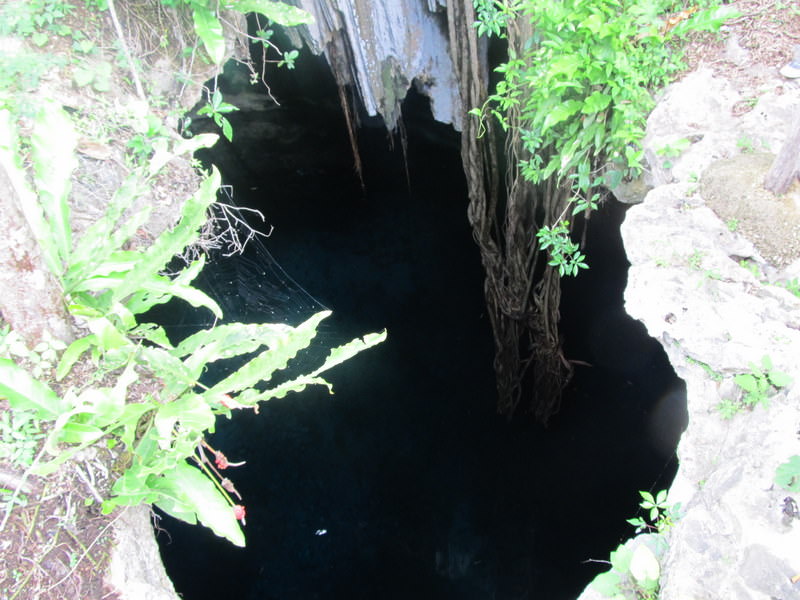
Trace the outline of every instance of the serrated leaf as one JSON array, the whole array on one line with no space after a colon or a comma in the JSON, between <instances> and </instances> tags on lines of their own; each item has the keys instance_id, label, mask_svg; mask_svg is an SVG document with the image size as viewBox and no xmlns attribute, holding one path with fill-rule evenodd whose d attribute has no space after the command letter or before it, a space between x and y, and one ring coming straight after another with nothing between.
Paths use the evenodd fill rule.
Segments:
<instances>
[{"instance_id":1,"label":"serrated leaf","mask_svg":"<svg viewBox=\"0 0 800 600\"><path fill-rule=\"evenodd\" d=\"M20 410L33 410L39 419L53 419L66 410L66 403L49 386L33 377L27 371L8 359L0 359L0 398L6 398L13 409Z\"/></svg>"},{"instance_id":2,"label":"serrated leaf","mask_svg":"<svg viewBox=\"0 0 800 600\"><path fill-rule=\"evenodd\" d=\"M372 347L384 341L387 336L386 330L380 333L374 333L368 334L359 339L355 339L348 343L331 350L323 365L312 372L310 376L316 376L344 362L360 352L364 350Z\"/></svg>"},{"instance_id":3,"label":"serrated leaf","mask_svg":"<svg viewBox=\"0 0 800 600\"><path fill-rule=\"evenodd\" d=\"M268 349L246 363L240 369L212 387L207 393L211 396L237 392L251 387L261 381L269 381L275 371L285 368L289 361L301 350L309 345L316 333L316 329L320 322L331 314L330 311L323 311L314 315L279 339Z\"/></svg>"},{"instance_id":4,"label":"serrated leaf","mask_svg":"<svg viewBox=\"0 0 800 600\"><path fill-rule=\"evenodd\" d=\"M126 275L125 280L114 289L113 301L119 301L142 289L144 282L158 274L173 257L198 238L200 229L206 219L206 210L216 199L216 194L221 180L219 171L213 166L211 174L202 181L196 193L183 204L181 220L172 230L162 233L146 251L134 269Z\"/></svg>"}]
</instances>

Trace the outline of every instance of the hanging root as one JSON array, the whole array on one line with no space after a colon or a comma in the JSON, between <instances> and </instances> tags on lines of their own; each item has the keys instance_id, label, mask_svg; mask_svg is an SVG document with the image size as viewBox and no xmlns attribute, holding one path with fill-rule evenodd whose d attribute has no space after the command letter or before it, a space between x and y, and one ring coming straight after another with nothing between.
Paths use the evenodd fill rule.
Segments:
<instances>
[{"instance_id":1,"label":"hanging root","mask_svg":"<svg viewBox=\"0 0 800 600\"><path fill-rule=\"evenodd\" d=\"M354 167L359 179L362 191L365 189L362 166L358 145L356 128L351 110L350 104L347 99L345 91L345 87L342 83L337 86L338 90L340 104L344 113L346 122L349 139L354 161Z\"/></svg>"}]
</instances>

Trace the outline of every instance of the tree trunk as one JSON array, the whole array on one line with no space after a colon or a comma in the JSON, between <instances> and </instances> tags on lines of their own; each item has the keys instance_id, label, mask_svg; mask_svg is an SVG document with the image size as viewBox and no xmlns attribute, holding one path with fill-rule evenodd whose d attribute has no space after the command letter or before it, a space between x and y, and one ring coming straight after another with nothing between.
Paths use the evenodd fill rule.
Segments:
<instances>
[{"instance_id":1,"label":"tree trunk","mask_svg":"<svg viewBox=\"0 0 800 600\"><path fill-rule=\"evenodd\" d=\"M765 177L764 186L767 190L775 194L782 194L786 192L794 181L800 177L800 114L798 113L789 136L775 160L772 167Z\"/></svg>"},{"instance_id":2,"label":"tree trunk","mask_svg":"<svg viewBox=\"0 0 800 600\"><path fill-rule=\"evenodd\" d=\"M0 239L0 312L4 321L23 338L30 349L43 340L44 330L68 344L74 336L70 326L70 319L63 302L63 293L56 279L46 267L38 245L18 206L19 198L4 168L0 165L0 231L4 232Z\"/></svg>"}]
</instances>

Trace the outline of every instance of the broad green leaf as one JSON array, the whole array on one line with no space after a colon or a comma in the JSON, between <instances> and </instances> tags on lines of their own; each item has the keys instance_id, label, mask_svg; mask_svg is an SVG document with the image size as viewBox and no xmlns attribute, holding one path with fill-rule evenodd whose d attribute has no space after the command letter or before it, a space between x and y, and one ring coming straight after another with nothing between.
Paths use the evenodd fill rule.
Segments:
<instances>
[{"instance_id":1,"label":"broad green leaf","mask_svg":"<svg viewBox=\"0 0 800 600\"><path fill-rule=\"evenodd\" d=\"M102 318L91 319L87 321L87 325L90 330L95 336L99 347L104 350L119 349L131 344L130 340L118 330L114 324L106 318Z\"/></svg>"},{"instance_id":2,"label":"broad green leaf","mask_svg":"<svg viewBox=\"0 0 800 600\"><path fill-rule=\"evenodd\" d=\"M262 14L272 21L283 26L290 27L305 24L309 24L314 22L312 15L304 10L283 2L268 0L231 0L225 3L230 8L242 13L256 12Z\"/></svg>"},{"instance_id":3,"label":"broad green leaf","mask_svg":"<svg viewBox=\"0 0 800 600\"><path fill-rule=\"evenodd\" d=\"M169 449L173 436L173 430L177 423L185 430L194 432L198 435L207 430L213 430L215 423L215 415L201 396L191 394L187 394L176 400L163 405L158 410L155 416L154 425L159 435L162 448Z\"/></svg>"},{"instance_id":4,"label":"broad green leaf","mask_svg":"<svg viewBox=\"0 0 800 600\"><path fill-rule=\"evenodd\" d=\"M734 377L734 382L740 387L744 390L748 392L754 392L758 390L758 383L757 379L753 376L749 374L739 374Z\"/></svg>"},{"instance_id":5,"label":"broad green leaf","mask_svg":"<svg viewBox=\"0 0 800 600\"><path fill-rule=\"evenodd\" d=\"M775 475L775 483L781 487L791 492L796 493L800 492L800 456L794 454L787 462L783 463L777 467Z\"/></svg>"},{"instance_id":6,"label":"broad green leaf","mask_svg":"<svg viewBox=\"0 0 800 600\"><path fill-rule=\"evenodd\" d=\"M74 364L86 350L97 344L97 336L93 334L77 339L69 345L62 355L56 370L56 379L60 381L64 377L69 373Z\"/></svg>"},{"instance_id":7,"label":"broad green leaf","mask_svg":"<svg viewBox=\"0 0 800 600\"><path fill-rule=\"evenodd\" d=\"M54 419L67 408L65 403L49 386L33 377L29 372L15 364L12 360L0 358L0 398L6 398L13 409L21 410L34 410L39 419Z\"/></svg>"},{"instance_id":8,"label":"broad green leaf","mask_svg":"<svg viewBox=\"0 0 800 600\"><path fill-rule=\"evenodd\" d=\"M192 3L194 27L196 34L201 40L207 52L213 63L217 65L221 64L225 57L225 51L226 49L222 26L214 11L206 5L196 2Z\"/></svg>"},{"instance_id":9,"label":"broad green leaf","mask_svg":"<svg viewBox=\"0 0 800 600\"><path fill-rule=\"evenodd\" d=\"M613 190L619 186L622 181L624 175L622 171L617 169L613 169L606 172L606 178L609 189Z\"/></svg>"},{"instance_id":10,"label":"broad green leaf","mask_svg":"<svg viewBox=\"0 0 800 600\"><path fill-rule=\"evenodd\" d=\"M552 62L548 74L551 77L558 75L565 75L567 79L572 79L577 71L581 66L581 57L571 54L567 54Z\"/></svg>"},{"instance_id":11,"label":"broad green leaf","mask_svg":"<svg viewBox=\"0 0 800 600\"><path fill-rule=\"evenodd\" d=\"M198 308L201 307L207 308L220 320L223 316L222 310L216 302L205 293L198 289L188 285L182 285L176 281L171 281L165 277L152 277L142 283L142 290L152 295L150 297L168 297L173 296L182 299L194 307Z\"/></svg>"},{"instance_id":12,"label":"broad green leaf","mask_svg":"<svg viewBox=\"0 0 800 600\"><path fill-rule=\"evenodd\" d=\"M607 571L596 576L589 586L605 597L611 598L619 592L621 580L620 576L617 572L611 571Z\"/></svg>"},{"instance_id":13,"label":"broad green leaf","mask_svg":"<svg viewBox=\"0 0 800 600\"><path fill-rule=\"evenodd\" d=\"M154 503L159 497L159 493L146 485L147 475L133 469L129 469L119 477L112 487L112 492L115 496L108 501L110 506L120 506L137 505L143 503Z\"/></svg>"},{"instance_id":14,"label":"broad green leaf","mask_svg":"<svg viewBox=\"0 0 800 600\"><path fill-rule=\"evenodd\" d=\"M180 156L184 154L194 155L197 150L214 146L219 137L218 134L210 133L196 134L191 138L182 138L176 141L172 151L175 156Z\"/></svg>"},{"instance_id":15,"label":"broad green leaf","mask_svg":"<svg viewBox=\"0 0 800 600\"><path fill-rule=\"evenodd\" d=\"M643 586L651 586L658 581L660 574L660 566L658 561L654 554L644 543L640 543L633 552L630 562L630 572L639 584Z\"/></svg>"},{"instance_id":16,"label":"broad green leaf","mask_svg":"<svg viewBox=\"0 0 800 600\"><path fill-rule=\"evenodd\" d=\"M558 105L546 115L542 129L543 132L566 120L580 111L582 106L581 103L575 100L569 100Z\"/></svg>"},{"instance_id":17,"label":"broad green leaf","mask_svg":"<svg viewBox=\"0 0 800 600\"><path fill-rule=\"evenodd\" d=\"M79 444L90 444L100 439L106 433L95 425L76 422L67 422L61 429L58 441L62 443Z\"/></svg>"},{"instance_id":18,"label":"broad green leaf","mask_svg":"<svg viewBox=\"0 0 800 600\"><path fill-rule=\"evenodd\" d=\"M584 102L581 112L584 114L593 114L606 109L609 105L611 101L611 96L597 91L591 94Z\"/></svg>"},{"instance_id":19,"label":"broad green leaf","mask_svg":"<svg viewBox=\"0 0 800 600\"><path fill-rule=\"evenodd\" d=\"M47 243L54 243L59 257L60 266L57 276L61 277L72 248L70 214L68 199L71 187L71 175L77 164L75 149L77 145L77 136L71 120L61 107L54 102L46 102L35 118L31 138L31 153L34 169L34 182L48 226L50 238Z\"/></svg>"},{"instance_id":20,"label":"broad green leaf","mask_svg":"<svg viewBox=\"0 0 800 600\"><path fill-rule=\"evenodd\" d=\"M786 387L792 384L793 378L785 373L778 371L771 371L768 376L770 382L773 386L778 387Z\"/></svg>"},{"instance_id":21,"label":"broad green leaf","mask_svg":"<svg viewBox=\"0 0 800 600\"><path fill-rule=\"evenodd\" d=\"M243 547L245 543L244 535L234 516L233 508L210 480L200 470L182 462L172 471L164 475L153 488L183 508L176 516L185 520L186 512L193 511L201 523L211 529L216 534L227 539L237 546ZM155 504L168 511L176 506L170 502L164 503L160 500Z\"/></svg>"},{"instance_id":22,"label":"broad green leaf","mask_svg":"<svg viewBox=\"0 0 800 600\"><path fill-rule=\"evenodd\" d=\"M224 136L230 143L233 138L233 130L231 125L228 119L223 117L219 117L219 123L221 127Z\"/></svg>"},{"instance_id":23,"label":"broad green leaf","mask_svg":"<svg viewBox=\"0 0 800 600\"><path fill-rule=\"evenodd\" d=\"M629 571L629 567L632 557L632 553L631 549L625 546L618 546L618 548L610 553L610 561L613 568L620 572L625 572Z\"/></svg>"}]
</instances>

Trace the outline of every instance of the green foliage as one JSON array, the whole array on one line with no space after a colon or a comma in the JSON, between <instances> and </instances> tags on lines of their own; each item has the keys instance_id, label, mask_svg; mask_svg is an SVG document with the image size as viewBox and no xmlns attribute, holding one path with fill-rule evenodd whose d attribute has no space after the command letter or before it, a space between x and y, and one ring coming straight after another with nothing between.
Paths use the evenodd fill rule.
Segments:
<instances>
[{"instance_id":1,"label":"green foliage","mask_svg":"<svg viewBox=\"0 0 800 600\"><path fill-rule=\"evenodd\" d=\"M577 275L579 269L588 269L584 255L580 253L578 244L572 241L569 236L569 221L561 220L552 227L544 226L535 234L539 240L539 246L541 250L550 249L551 259L548 264L552 266L557 266L561 275Z\"/></svg>"},{"instance_id":2,"label":"green foliage","mask_svg":"<svg viewBox=\"0 0 800 600\"><path fill-rule=\"evenodd\" d=\"M611 570L598 574L589 586L605 597L615 600L654 600L658 599L659 580L661 572L659 558L665 550L667 544L662 536L651 534L638 537L618 546L610 555Z\"/></svg>"},{"instance_id":3,"label":"green foliage","mask_svg":"<svg viewBox=\"0 0 800 600\"><path fill-rule=\"evenodd\" d=\"M709 378L717 382L721 382L723 379L723 375L715 370L708 364L695 359L687 355L686 358L687 362L701 367Z\"/></svg>"},{"instance_id":4,"label":"green foliage","mask_svg":"<svg viewBox=\"0 0 800 600\"><path fill-rule=\"evenodd\" d=\"M502 0L475 0L474 5L476 12L477 20L473 25L477 30L479 36L486 35L490 37L494 35L501 38L505 37L503 30L507 28L509 21L514 18L516 9L518 10L519 2L509 2L507 3Z\"/></svg>"},{"instance_id":5,"label":"green foliage","mask_svg":"<svg viewBox=\"0 0 800 600\"><path fill-rule=\"evenodd\" d=\"M786 289L795 296L800 298L800 281L798 278L794 278L790 280L781 281L774 283L778 286Z\"/></svg>"},{"instance_id":6,"label":"green foliage","mask_svg":"<svg viewBox=\"0 0 800 600\"><path fill-rule=\"evenodd\" d=\"M680 138L663 146L655 151L657 155L665 157L666 159L677 158L690 147L691 141L686 138ZM665 160L662 164L663 168L668 169L672 167L672 162L669 160Z\"/></svg>"},{"instance_id":7,"label":"green foliage","mask_svg":"<svg viewBox=\"0 0 800 600\"><path fill-rule=\"evenodd\" d=\"M208 56L214 64L220 65L225 56L225 40L220 15L220 10L230 10L245 14L253 12L261 14L275 24L287 27L313 23L313 17L306 11L286 3L274 0L224 0L220 2L209 0L161 0L162 5L169 6L186 5L190 10L192 15L195 33L201 41Z\"/></svg>"},{"instance_id":8,"label":"green foliage","mask_svg":"<svg viewBox=\"0 0 800 600\"><path fill-rule=\"evenodd\" d=\"M667 490L660 490L654 498L650 492L644 491L639 492L642 498L640 503L640 507L648 512L646 520L641 517L632 518L627 520L628 523L636 527L636 533L646 530L654 530L659 533L663 533L669 529L680 517L681 513L680 503L672 504L668 503L667 498Z\"/></svg>"},{"instance_id":9,"label":"green foliage","mask_svg":"<svg viewBox=\"0 0 800 600\"><path fill-rule=\"evenodd\" d=\"M231 124L224 115L239 109L233 105L224 102L221 91L217 88L210 97L209 102L198 110L198 116L208 115L222 130L224 136L231 142L233 135Z\"/></svg>"},{"instance_id":10,"label":"green foliage","mask_svg":"<svg viewBox=\"0 0 800 600\"><path fill-rule=\"evenodd\" d=\"M26 468L32 465L38 447L45 435L41 429L40 422L32 411L5 411L0 414L0 460Z\"/></svg>"},{"instance_id":11,"label":"green foliage","mask_svg":"<svg viewBox=\"0 0 800 600\"><path fill-rule=\"evenodd\" d=\"M51 35L69 35L73 32L63 21L75 8L66 0L24 0L5 3L0 9L0 35L16 35L29 38L36 45L42 47L49 41Z\"/></svg>"},{"instance_id":12,"label":"green foliage","mask_svg":"<svg viewBox=\"0 0 800 600\"><path fill-rule=\"evenodd\" d=\"M792 380L790 376L782 372L774 370L771 358L766 354L762 358L760 366L754 363L749 364L750 372L737 374L733 380L742 391L741 397L736 399L725 398L718 404L718 408L723 418L730 418L745 408L750 410L760 404L767 405L769 398L775 390L792 385Z\"/></svg>"},{"instance_id":13,"label":"green foliage","mask_svg":"<svg viewBox=\"0 0 800 600\"><path fill-rule=\"evenodd\" d=\"M56 367L56 379L63 380L60 395L21 362L0 357L0 398L6 398L13 409L50 423L44 447L48 457L34 460L30 471L45 477L84 448L105 439L113 446L122 445L111 497L104 504L104 512L124 504L154 503L175 517L191 523L200 522L238 546L245 543L238 521L245 510L230 497L234 486L208 465L202 450L205 434L214 430L217 416L231 416L232 410L257 409L258 403L315 385L331 386L319 375L385 338L385 333L371 334L332 350L314 371L277 384L271 381L314 338L318 324L330 314L322 311L296 327L279 324L231 324L200 331L174 346L160 327L137 317L156 305L178 298L223 317L218 304L191 283L205 264L202 257L170 277L163 271L172 258L197 239L220 184L220 175L214 168L184 205L179 222L145 249L129 249L128 242L148 217L149 207L131 215L127 211L174 156L213 144L217 136L208 134L188 140L155 139L151 158L133 170L117 191L104 214L76 240L72 240L68 200L76 137L70 118L54 103L46 103L34 122L29 142L34 176L31 188L18 158L19 140L10 112L0 110L0 160L24 205L25 217L39 241L47 264L63 287L68 308L89 333L66 347ZM247 361L223 380L208 386L199 381L209 364L238 357ZM94 376L78 380L69 377L73 365L82 358L94 364ZM40 354L53 363L51 348L39 348ZM55 146L47 132L58 131L61 144ZM133 386L140 388L135 402L128 400Z\"/></svg>"},{"instance_id":14,"label":"green foliage","mask_svg":"<svg viewBox=\"0 0 800 600\"><path fill-rule=\"evenodd\" d=\"M786 462L777 467L774 479L775 483L782 488L794 493L800 492L800 456L794 455Z\"/></svg>"},{"instance_id":15,"label":"green foliage","mask_svg":"<svg viewBox=\"0 0 800 600\"><path fill-rule=\"evenodd\" d=\"M673 41L693 30L716 30L731 14L713 7L701 10L673 28L663 27L659 15L684 8L683 3L672 0L606 0L564 2L560 0L523 0L507 4L490 0L475 0L479 32L497 36L511 18L527 18L532 25L533 35L519 55L511 48L507 62L495 69L503 78L482 107L469 111L480 119L495 117L504 130L518 134L525 152L519 165L523 177L536 185L551 180L558 186L567 185L573 197L594 199L580 206L591 206L595 197L593 189L602 186L613 189L625 177L635 177L642 169L643 154L641 147L647 114L655 104L650 91L662 85L682 66ZM562 274L576 274L579 270L574 265L583 261L563 250L570 246L561 233L562 243L551 243L548 247L562 252L551 256L559 263L566 261L568 266ZM561 220L539 239L552 240L553 229L564 230L566 222Z\"/></svg>"},{"instance_id":16,"label":"green foliage","mask_svg":"<svg viewBox=\"0 0 800 600\"><path fill-rule=\"evenodd\" d=\"M78 87L85 87L91 85L94 90L100 92L108 92L111 88L112 64L106 61L102 61L95 63L89 63L77 66L73 70L73 80Z\"/></svg>"}]
</instances>

